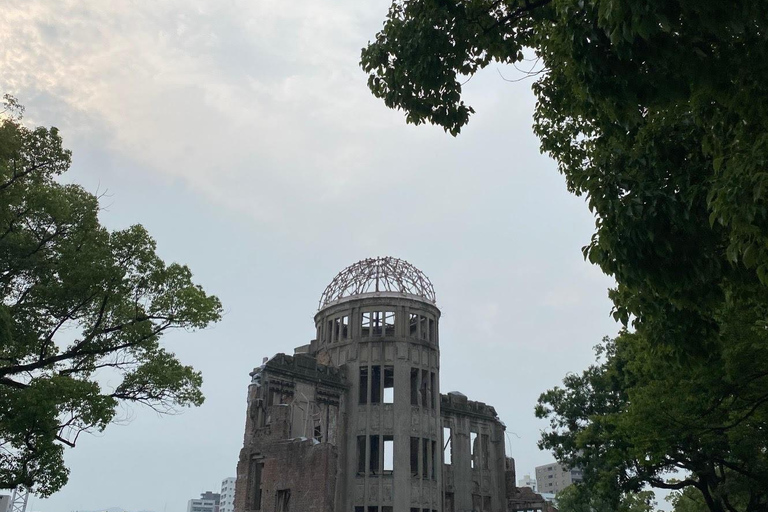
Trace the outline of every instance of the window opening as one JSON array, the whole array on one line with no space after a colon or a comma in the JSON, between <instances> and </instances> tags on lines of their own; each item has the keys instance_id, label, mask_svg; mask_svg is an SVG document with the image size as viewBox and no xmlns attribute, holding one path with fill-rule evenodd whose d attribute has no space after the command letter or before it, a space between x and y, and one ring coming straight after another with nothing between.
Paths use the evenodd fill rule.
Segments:
<instances>
[{"instance_id":1,"label":"window opening","mask_svg":"<svg viewBox=\"0 0 768 512\"><path fill-rule=\"evenodd\" d=\"M385 311L383 313L384 319L383 317L384 323L384 336L395 336L395 311Z\"/></svg>"},{"instance_id":2,"label":"window opening","mask_svg":"<svg viewBox=\"0 0 768 512\"><path fill-rule=\"evenodd\" d=\"M327 329L325 337L326 341L330 343L331 342L333 341L333 322L332 320L328 320L327 325Z\"/></svg>"},{"instance_id":3,"label":"window opening","mask_svg":"<svg viewBox=\"0 0 768 512\"><path fill-rule=\"evenodd\" d=\"M478 441L478 434L475 432L470 432L470 445L471 451L470 450L471 459L470 457L471 463L471 468L473 469L477 467L475 459L478 453L477 447Z\"/></svg>"},{"instance_id":4,"label":"window opening","mask_svg":"<svg viewBox=\"0 0 768 512\"><path fill-rule=\"evenodd\" d=\"M360 367L359 386L359 404L366 404L368 396L368 366L363 366L365 367Z\"/></svg>"},{"instance_id":5,"label":"window opening","mask_svg":"<svg viewBox=\"0 0 768 512\"><path fill-rule=\"evenodd\" d=\"M349 316L343 316L341 319L341 338L346 340L349 336Z\"/></svg>"},{"instance_id":6,"label":"window opening","mask_svg":"<svg viewBox=\"0 0 768 512\"><path fill-rule=\"evenodd\" d=\"M371 336L371 332L372 312L363 312L362 315L361 325L362 327L362 336L367 337Z\"/></svg>"},{"instance_id":7,"label":"window opening","mask_svg":"<svg viewBox=\"0 0 768 512\"><path fill-rule=\"evenodd\" d=\"M276 512L289 512L290 498L291 494L290 489L286 489L277 491L276 508Z\"/></svg>"},{"instance_id":8,"label":"window opening","mask_svg":"<svg viewBox=\"0 0 768 512\"><path fill-rule=\"evenodd\" d=\"M419 315L419 337L426 340L428 337L428 329L427 318L424 316Z\"/></svg>"},{"instance_id":9,"label":"window opening","mask_svg":"<svg viewBox=\"0 0 768 512\"><path fill-rule=\"evenodd\" d=\"M261 510L262 494L262 473L264 464L254 459L251 463L249 484L250 490L249 494L253 510Z\"/></svg>"},{"instance_id":10,"label":"window opening","mask_svg":"<svg viewBox=\"0 0 768 512\"><path fill-rule=\"evenodd\" d=\"M444 442L443 451L443 463L447 465L452 465L452 432L450 427L443 427L443 444Z\"/></svg>"},{"instance_id":11,"label":"window opening","mask_svg":"<svg viewBox=\"0 0 768 512\"><path fill-rule=\"evenodd\" d=\"M368 506L368 512L378 512L378 506Z\"/></svg>"},{"instance_id":12,"label":"window opening","mask_svg":"<svg viewBox=\"0 0 768 512\"><path fill-rule=\"evenodd\" d=\"M357 449L358 463L358 467L357 471L358 475L364 475L366 471L366 436L357 436Z\"/></svg>"},{"instance_id":13,"label":"window opening","mask_svg":"<svg viewBox=\"0 0 768 512\"><path fill-rule=\"evenodd\" d=\"M411 313L409 316L409 335L413 337L418 337L418 315Z\"/></svg>"},{"instance_id":14,"label":"window opening","mask_svg":"<svg viewBox=\"0 0 768 512\"><path fill-rule=\"evenodd\" d=\"M372 336L381 336L383 333L383 313L378 311L371 313L372 317Z\"/></svg>"},{"instance_id":15,"label":"window opening","mask_svg":"<svg viewBox=\"0 0 768 512\"><path fill-rule=\"evenodd\" d=\"M483 512L492 512L491 507L491 497L489 496L484 496L483 499Z\"/></svg>"},{"instance_id":16,"label":"window opening","mask_svg":"<svg viewBox=\"0 0 768 512\"><path fill-rule=\"evenodd\" d=\"M454 509L454 493L450 492L446 492L444 496L444 512L455 512Z\"/></svg>"},{"instance_id":17,"label":"window opening","mask_svg":"<svg viewBox=\"0 0 768 512\"><path fill-rule=\"evenodd\" d=\"M431 342L435 342L436 335L435 326L435 322L433 319L429 319L428 323L429 327L429 341Z\"/></svg>"},{"instance_id":18,"label":"window opening","mask_svg":"<svg viewBox=\"0 0 768 512\"><path fill-rule=\"evenodd\" d=\"M314 439L318 441L318 442L322 442L322 427L321 422L319 418L315 418L317 419L314 419L314 424L313 435Z\"/></svg>"},{"instance_id":19,"label":"window opening","mask_svg":"<svg viewBox=\"0 0 768 512\"><path fill-rule=\"evenodd\" d=\"M438 465L436 445L436 441L432 440L430 444L431 444L431 455L430 459L431 467L431 479L436 481L436 469Z\"/></svg>"},{"instance_id":20,"label":"window opening","mask_svg":"<svg viewBox=\"0 0 768 512\"><path fill-rule=\"evenodd\" d=\"M383 397L383 403L390 403L390 404L394 402L394 368L391 366L384 366Z\"/></svg>"},{"instance_id":21,"label":"window opening","mask_svg":"<svg viewBox=\"0 0 768 512\"><path fill-rule=\"evenodd\" d=\"M381 366L376 365L371 367L371 403L381 403Z\"/></svg>"},{"instance_id":22,"label":"window opening","mask_svg":"<svg viewBox=\"0 0 768 512\"><path fill-rule=\"evenodd\" d=\"M355 512L365 512L365 507L363 506L355 506Z\"/></svg>"},{"instance_id":23,"label":"window opening","mask_svg":"<svg viewBox=\"0 0 768 512\"><path fill-rule=\"evenodd\" d=\"M429 400L428 396L429 390L429 370L422 370L421 375L421 403L422 407L429 407Z\"/></svg>"},{"instance_id":24,"label":"window opening","mask_svg":"<svg viewBox=\"0 0 768 512\"><path fill-rule=\"evenodd\" d=\"M335 318L333 322L333 326L332 341L336 343L339 339L340 328L341 320L340 318Z\"/></svg>"},{"instance_id":25,"label":"window opening","mask_svg":"<svg viewBox=\"0 0 768 512\"><path fill-rule=\"evenodd\" d=\"M489 445L489 436L486 434L482 434L481 437L482 469L489 469L490 462Z\"/></svg>"},{"instance_id":26,"label":"window opening","mask_svg":"<svg viewBox=\"0 0 768 512\"><path fill-rule=\"evenodd\" d=\"M370 435L369 452L370 456L369 465L369 470L370 474L375 475L379 473L380 469L380 444L379 435Z\"/></svg>"},{"instance_id":27,"label":"window opening","mask_svg":"<svg viewBox=\"0 0 768 512\"><path fill-rule=\"evenodd\" d=\"M412 477L419 477L419 437L410 437L410 459L411 473Z\"/></svg>"},{"instance_id":28,"label":"window opening","mask_svg":"<svg viewBox=\"0 0 768 512\"><path fill-rule=\"evenodd\" d=\"M411 368L410 380L411 384L411 404L417 406L419 405L419 382L418 384L419 368Z\"/></svg>"},{"instance_id":29,"label":"window opening","mask_svg":"<svg viewBox=\"0 0 768 512\"><path fill-rule=\"evenodd\" d=\"M482 508L482 499L480 495L478 494L472 494L472 505L473 511L481 512Z\"/></svg>"},{"instance_id":30,"label":"window opening","mask_svg":"<svg viewBox=\"0 0 768 512\"><path fill-rule=\"evenodd\" d=\"M393 436L384 435L383 438L383 472L392 472L394 468Z\"/></svg>"},{"instance_id":31,"label":"window opening","mask_svg":"<svg viewBox=\"0 0 768 512\"><path fill-rule=\"evenodd\" d=\"M437 391L436 380L436 376L435 372L431 372L430 381L430 395L431 405L432 409L436 409L436 399Z\"/></svg>"},{"instance_id":32,"label":"window opening","mask_svg":"<svg viewBox=\"0 0 768 512\"><path fill-rule=\"evenodd\" d=\"M428 463L429 459L428 452L429 444L427 439L422 439L422 479L427 479L429 474L428 471Z\"/></svg>"}]
</instances>

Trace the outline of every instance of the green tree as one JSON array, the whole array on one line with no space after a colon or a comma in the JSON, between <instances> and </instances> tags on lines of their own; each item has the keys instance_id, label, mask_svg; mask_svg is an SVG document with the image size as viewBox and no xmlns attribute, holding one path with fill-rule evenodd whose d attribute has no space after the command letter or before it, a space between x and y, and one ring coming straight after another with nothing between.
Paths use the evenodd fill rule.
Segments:
<instances>
[{"instance_id":1,"label":"green tree","mask_svg":"<svg viewBox=\"0 0 768 512\"><path fill-rule=\"evenodd\" d=\"M8 96L0 123L0 288L4 300L0 304L0 489L24 486L40 496L47 496L64 486L69 474L63 460L64 446L74 447L81 432L102 431L115 417L117 406L123 401L145 404L163 413L176 407L202 404L201 375L158 344L162 334L171 329L199 329L220 318L221 303L192 282L188 267L177 264L166 265L155 253L155 243L141 225L110 232L98 223L98 199L78 185L64 185L55 180L70 166L70 152L63 147L57 128L28 128L20 123L21 107Z\"/></svg>"},{"instance_id":2,"label":"green tree","mask_svg":"<svg viewBox=\"0 0 768 512\"><path fill-rule=\"evenodd\" d=\"M667 497L667 501L673 505L673 512L707 512L708 508L701 494L696 492L694 488L687 488L682 491L676 491L672 493Z\"/></svg>"},{"instance_id":3,"label":"green tree","mask_svg":"<svg viewBox=\"0 0 768 512\"><path fill-rule=\"evenodd\" d=\"M564 379L564 387L548 391L540 397L536 416L550 419L550 429L541 436L540 447L553 450L557 458L570 466L581 466L590 492L613 505L618 505L617 496L627 492L640 492L647 484L664 489L695 489L710 510L721 511L765 510L768 505L768 469L765 452L765 426L768 422L768 412L756 405L767 396L764 383L745 372L768 373L768 346L750 338L749 329L739 322L740 336L734 336L732 344L721 347L719 353L710 352L707 360L688 364L675 361L673 348L653 346L639 333L622 332L615 340L606 339L597 349L600 360L580 375L571 374ZM671 472L690 475L682 480L665 478ZM752 326L752 330L765 331L765 326Z\"/></svg>"},{"instance_id":4,"label":"green tree","mask_svg":"<svg viewBox=\"0 0 768 512\"><path fill-rule=\"evenodd\" d=\"M655 497L653 491L644 491L622 495L617 497L618 506L594 496L584 485L577 483L568 486L557 494L556 499L558 512L655 512Z\"/></svg>"},{"instance_id":5,"label":"green tree","mask_svg":"<svg viewBox=\"0 0 768 512\"><path fill-rule=\"evenodd\" d=\"M767 499L766 467L768 387L766 309L768 302L768 172L768 10L763 2L699 0L395 0L381 31L362 53L362 66L369 74L369 88L389 106L405 110L409 123L434 122L456 135L474 111L462 101L462 83L466 77L494 62L521 62L524 48L532 48L540 65L532 87L537 98L533 124L543 150L556 160L571 192L585 197L596 218L596 230L583 254L618 282L611 294L615 318L635 330L617 339L615 362L633 370L609 385L610 394L590 388L592 374L566 379L566 390L544 397L553 418L561 418L574 443L586 450L581 431L621 436L592 451L605 464L594 466L625 491L637 490L645 483L665 487L664 469L694 462L693 478L675 484L697 486L711 510L737 510L729 500L731 485L745 487L747 510L758 510ZM577 458L576 448L568 444L559 451L560 458ZM584 404L596 407L587 413L578 410Z\"/></svg>"}]
</instances>

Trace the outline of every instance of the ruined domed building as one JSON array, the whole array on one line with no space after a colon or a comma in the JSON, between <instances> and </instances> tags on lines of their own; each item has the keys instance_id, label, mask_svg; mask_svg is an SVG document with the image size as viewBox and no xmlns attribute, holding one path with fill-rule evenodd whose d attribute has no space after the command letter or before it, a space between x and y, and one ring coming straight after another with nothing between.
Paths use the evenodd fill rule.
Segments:
<instances>
[{"instance_id":1,"label":"ruined domed building","mask_svg":"<svg viewBox=\"0 0 768 512\"><path fill-rule=\"evenodd\" d=\"M296 348L293 355L277 354L251 373L243 449L238 462L235 501L235 512L500 512L546 509L540 496L515 488L514 461L505 455L504 426L491 406L468 399L460 393L440 394L440 313L432 284L421 271L404 261L393 257L362 260L339 273L323 292L315 318L316 336L310 344Z\"/></svg>"}]
</instances>

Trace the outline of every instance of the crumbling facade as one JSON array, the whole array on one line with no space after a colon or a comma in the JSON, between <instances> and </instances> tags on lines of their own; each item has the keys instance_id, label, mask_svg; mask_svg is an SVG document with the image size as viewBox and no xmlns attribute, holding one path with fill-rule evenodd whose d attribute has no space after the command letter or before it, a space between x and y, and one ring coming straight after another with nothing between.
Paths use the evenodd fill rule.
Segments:
<instances>
[{"instance_id":1,"label":"crumbling facade","mask_svg":"<svg viewBox=\"0 0 768 512\"><path fill-rule=\"evenodd\" d=\"M431 283L418 269L394 257L363 260L341 272L324 291L315 321L317 335L310 344L297 348L293 356L278 354L251 372L244 442L237 468L235 512L499 512L547 509L539 495L521 496L515 485L514 461L505 457L504 427L492 406L469 400L460 393L440 394L439 312Z\"/></svg>"}]
</instances>

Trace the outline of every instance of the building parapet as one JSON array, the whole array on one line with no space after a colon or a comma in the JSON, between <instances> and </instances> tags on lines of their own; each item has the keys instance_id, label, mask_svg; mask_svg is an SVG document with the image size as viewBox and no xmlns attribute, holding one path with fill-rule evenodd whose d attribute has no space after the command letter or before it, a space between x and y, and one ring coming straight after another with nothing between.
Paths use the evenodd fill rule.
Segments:
<instances>
[{"instance_id":1,"label":"building parapet","mask_svg":"<svg viewBox=\"0 0 768 512\"><path fill-rule=\"evenodd\" d=\"M447 394L441 394L441 410L443 415L452 413L501 423L495 408L482 402L469 400L463 394L451 392Z\"/></svg>"},{"instance_id":2,"label":"building parapet","mask_svg":"<svg viewBox=\"0 0 768 512\"><path fill-rule=\"evenodd\" d=\"M318 363L315 357L305 354L296 354L292 356L279 352L260 367L254 369L250 374L253 382L258 382L258 377L265 369L270 372L300 379L310 382L317 383L336 388L344 389L349 388L344 372L338 368Z\"/></svg>"}]
</instances>

